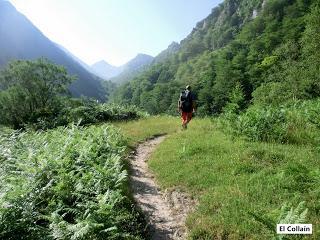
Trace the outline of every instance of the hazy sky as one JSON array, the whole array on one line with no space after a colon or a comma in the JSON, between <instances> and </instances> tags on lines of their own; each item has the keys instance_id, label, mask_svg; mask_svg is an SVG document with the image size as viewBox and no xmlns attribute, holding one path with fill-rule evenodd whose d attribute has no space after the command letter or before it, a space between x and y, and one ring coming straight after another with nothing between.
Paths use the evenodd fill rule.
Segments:
<instances>
[{"instance_id":1,"label":"hazy sky","mask_svg":"<svg viewBox=\"0 0 320 240\"><path fill-rule=\"evenodd\" d=\"M218 5L223 0L10 0L18 10L28 17L46 36L55 42L62 45L87 63L90 64L103 59L111 64L120 65L133 58L137 53L145 53L154 56L161 52L173 41L179 42L189 34L196 23L204 18L210 13L212 8Z\"/></svg>"}]
</instances>

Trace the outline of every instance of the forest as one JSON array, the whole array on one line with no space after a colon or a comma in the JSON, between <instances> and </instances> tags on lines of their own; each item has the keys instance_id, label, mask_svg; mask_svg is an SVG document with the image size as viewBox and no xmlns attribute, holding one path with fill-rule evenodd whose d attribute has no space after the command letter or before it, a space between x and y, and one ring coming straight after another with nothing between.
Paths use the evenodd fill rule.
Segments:
<instances>
[{"instance_id":1,"label":"forest","mask_svg":"<svg viewBox=\"0 0 320 240\"><path fill-rule=\"evenodd\" d=\"M320 45L318 40L319 36L320 9L318 1L306 0L298 0L244 1L228 0L213 10L207 18L199 22L187 38L183 40L175 51L166 52L166 58L155 61L149 69L117 89L113 97L113 101L121 103L131 103L153 114L165 113L170 114L176 114L177 100L181 91L187 85L191 85L197 96L197 115L202 116L215 116L223 113L229 116L233 114L240 114L240 120L244 124L245 119L257 114L262 118L267 117L269 112L275 119L270 121L287 121L287 125L292 121L304 121L319 127L319 101L320 91L319 68L319 55ZM290 109L295 109L294 120L289 115ZM255 127L247 121L245 128ZM300 108L305 113L298 113ZM260 119L266 123L268 119Z\"/></svg>"}]
</instances>

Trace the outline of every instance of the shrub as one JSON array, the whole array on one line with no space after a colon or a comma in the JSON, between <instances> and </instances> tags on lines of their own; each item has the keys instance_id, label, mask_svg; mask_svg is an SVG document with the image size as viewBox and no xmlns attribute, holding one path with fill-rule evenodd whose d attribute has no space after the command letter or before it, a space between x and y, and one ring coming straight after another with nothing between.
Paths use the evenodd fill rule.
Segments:
<instances>
[{"instance_id":1,"label":"shrub","mask_svg":"<svg viewBox=\"0 0 320 240\"><path fill-rule=\"evenodd\" d=\"M146 115L147 114L140 111L134 106L124 106L113 104L94 104L88 105L80 106L76 108L72 109L67 113L68 117L68 122L80 122L81 125L103 122L112 121L117 121L130 120L137 119Z\"/></svg>"},{"instance_id":2,"label":"shrub","mask_svg":"<svg viewBox=\"0 0 320 240\"><path fill-rule=\"evenodd\" d=\"M124 140L117 130L110 126L94 126L87 128L73 126L69 128L59 128L45 132L16 132L0 136L0 193L0 239L141 239L142 233L141 219L130 200L126 197L125 192L127 174L121 161L124 151Z\"/></svg>"},{"instance_id":3,"label":"shrub","mask_svg":"<svg viewBox=\"0 0 320 240\"><path fill-rule=\"evenodd\" d=\"M74 123L80 125L84 125L114 121L124 121L137 119L148 115L143 112L138 110L135 106L125 106L114 104L101 104L91 100L74 99L70 98L65 98L62 102L61 107L55 111L47 112L41 112L35 117L31 123L24 124L26 126L35 129L41 129L43 130L53 128L60 126L66 126Z\"/></svg>"},{"instance_id":4,"label":"shrub","mask_svg":"<svg viewBox=\"0 0 320 240\"><path fill-rule=\"evenodd\" d=\"M319 143L320 129L320 100L304 101L299 101L289 104L284 105L279 107L255 105L251 107L245 112L239 115L235 115L231 118L230 116L226 115L222 122L224 127L232 130L232 133L236 135L242 135L250 140L257 141L288 143L315 144Z\"/></svg>"}]
</instances>

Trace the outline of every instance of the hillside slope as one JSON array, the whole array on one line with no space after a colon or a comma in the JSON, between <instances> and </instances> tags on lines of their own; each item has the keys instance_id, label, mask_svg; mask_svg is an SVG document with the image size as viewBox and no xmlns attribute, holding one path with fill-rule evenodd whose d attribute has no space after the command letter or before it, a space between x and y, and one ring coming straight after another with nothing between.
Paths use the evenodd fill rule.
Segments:
<instances>
[{"instance_id":1,"label":"hillside slope","mask_svg":"<svg viewBox=\"0 0 320 240\"><path fill-rule=\"evenodd\" d=\"M246 0L242 1L234 0L227 0L212 10L211 14L205 19L199 22L186 39L182 40L177 51L158 62L154 63L144 72L119 88L114 96L114 101L125 103L132 103L143 108L151 113L175 113L178 95L185 85L191 84L198 97L198 109L200 114L216 114L222 112L227 103L234 100L232 93L237 89L241 100L239 109L243 109L253 102L264 102L268 104L278 104L295 99L312 99L320 96L318 60L317 54L320 50L319 44L315 42L313 35L319 36L319 6L317 0Z\"/></svg>"},{"instance_id":2,"label":"hillside slope","mask_svg":"<svg viewBox=\"0 0 320 240\"><path fill-rule=\"evenodd\" d=\"M82 95L103 100L105 93L98 78L89 72L82 66L39 31L26 17L20 13L7 1L0 1L0 67L4 67L9 61L17 59L34 59L44 57L49 59L57 64L65 66L70 74L75 74L78 78L78 80L71 84L70 89L73 95L78 97Z\"/></svg>"},{"instance_id":3,"label":"hillside slope","mask_svg":"<svg viewBox=\"0 0 320 240\"><path fill-rule=\"evenodd\" d=\"M92 72L93 72L98 76L105 80L109 79L118 75L123 71L123 67L117 67L110 64L103 60L100 61L95 63L91 66L90 67Z\"/></svg>"},{"instance_id":4,"label":"hillside slope","mask_svg":"<svg viewBox=\"0 0 320 240\"><path fill-rule=\"evenodd\" d=\"M154 58L152 56L145 54L138 54L138 55L128 62L122 66L120 67L121 71L118 75L109 80L117 84L122 84L129 81L134 77L136 76L148 67L152 62Z\"/></svg>"},{"instance_id":5,"label":"hillside slope","mask_svg":"<svg viewBox=\"0 0 320 240\"><path fill-rule=\"evenodd\" d=\"M108 80L114 83L119 84L126 82L148 67L153 60L154 59L152 56L145 54L137 54L137 56L132 59L125 64L120 66L114 66L110 64L103 60L97 62L90 67L91 71L92 72L98 76L105 80Z\"/></svg>"}]
</instances>

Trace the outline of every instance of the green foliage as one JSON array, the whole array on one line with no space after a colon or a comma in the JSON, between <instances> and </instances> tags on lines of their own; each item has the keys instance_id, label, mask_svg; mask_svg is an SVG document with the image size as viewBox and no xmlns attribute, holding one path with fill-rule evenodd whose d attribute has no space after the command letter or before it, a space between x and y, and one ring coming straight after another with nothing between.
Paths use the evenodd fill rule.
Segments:
<instances>
[{"instance_id":1,"label":"green foliage","mask_svg":"<svg viewBox=\"0 0 320 240\"><path fill-rule=\"evenodd\" d=\"M263 68L269 67L273 65L277 62L278 58L278 56L269 56L265 58L264 59L261 64L261 67L265 67Z\"/></svg>"},{"instance_id":2,"label":"green foliage","mask_svg":"<svg viewBox=\"0 0 320 240\"><path fill-rule=\"evenodd\" d=\"M67 93L67 87L73 78L67 75L66 71L63 67L57 66L44 59L40 59L35 61L17 61L10 63L8 67L2 72L0 80L0 110L2 113L0 124L11 126L17 129L22 128L31 127L37 129L45 129L68 125L71 122L77 123L81 121L81 124L86 124L110 121L135 119L145 115L134 107L130 106L99 104L95 101L82 99L80 100L72 99L66 96L61 96ZM114 87L111 83L110 83L106 83L106 88L109 88L109 95Z\"/></svg>"},{"instance_id":3,"label":"green foliage","mask_svg":"<svg viewBox=\"0 0 320 240\"><path fill-rule=\"evenodd\" d=\"M142 239L142 231L141 218L126 195L127 174L123 167L122 157L124 156L125 142L119 131L110 126L105 126L84 128L73 126L69 128L60 128L37 133L31 132L5 134L0 136L0 170L1 174L0 183L0 239Z\"/></svg>"},{"instance_id":4,"label":"green foliage","mask_svg":"<svg viewBox=\"0 0 320 240\"><path fill-rule=\"evenodd\" d=\"M274 240L292 239L292 237L290 238L285 235L281 235L277 234L275 227L278 224L303 224L307 222L307 218L308 208L305 207L305 203L304 201L299 203L297 207L294 209L290 204L286 203L282 205L278 219L276 221L265 216L262 216L254 213L250 213L251 216L257 221L261 223L267 227L274 235ZM300 239L302 238L296 237L293 239Z\"/></svg>"},{"instance_id":5,"label":"green foliage","mask_svg":"<svg viewBox=\"0 0 320 240\"><path fill-rule=\"evenodd\" d=\"M307 144L319 144L320 138L319 117L320 101L319 100L296 102L289 104L280 106L282 107L260 106L259 105L251 107L245 112L233 118L226 118L226 123L223 127L230 127L233 129L233 133L237 135L244 135L249 139L255 141L261 141L286 143Z\"/></svg>"},{"instance_id":6,"label":"green foliage","mask_svg":"<svg viewBox=\"0 0 320 240\"><path fill-rule=\"evenodd\" d=\"M113 100L122 103L133 103L152 114L166 113L174 114L178 95L182 87L191 84L198 97L197 105L200 115L212 115L222 113L226 107L230 107L230 96L237 84L241 87L244 99L241 108L254 104L278 106L287 102L302 100L314 99L320 97L319 42L317 37L319 33L319 4L313 0L295 0L289 1L281 0L267 1L263 4L263 0L246 0L242 1L226 0L216 8L212 12L207 18L197 24L189 36L181 42L178 50L161 61L153 64L129 83L120 87L113 96Z\"/></svg>"},{"instance_id":7,"label":"green foliage","mask_svg":"<svg viewBox=\"0 0 320 240\"><path fill-rule=\"evenodd\" d=\"M67 86L72 82L73 78L69 76L64 68L53 64L45 59L40 59L33 61L15 61L10 63L6 69L1 72L0 83L0 110L2 113L0 123L11 125L15 128L20 128L26 123L34 122L37 118L54 114L60 106L60 94L67 94Z\"/></svg>"},{"instance_id":8,"label":"green foliage","mask_svg":"<svg viewBox=\"0 0 320 240\"><path fill-rule=\"evenodd\" d=\"M279 82L268 82L270 83L263 84L259 87L252 93L253 97L253 101L255 104L269 106L267 105L275 106L279 106L285 102L287 102L293 99L293 93L288 87L283 84Z\"/></svg>"},{"instance_id":9,"label":"green foliage","mask_svg":"<svg viewBox=\"0 0 320 240\"><path fill-rule=\"evenodd\" d=\"M83 105L75 108L69 109L67 113L67 120L70 124L72 122L77 123L78 121L80 125L83 125L95 123L113 121L117 121L132 120L147 116L147 114L138 110L135 106L124 106L113 104L98 104L94 102L88 102Z\"/></svg>"},{"instance_id":10,"label":"green foliage","mask_svg":"<svg viewBox=\"0 0 320 240\"><path fill-rule=\"evenodd\" d=\"M239 114L242 109L244 108L243 103L244 105L244 97L243 90L240 84L237 84L231 93L229 97L229 101L224 109L225 114Z\"/></svg>"},{"instance_id":11,"label":"green foliage","mask_svg":"<svg viewBox=\"0 0 320 240\"><path fill-rule=\"evenodd\" d=\"M110 98L115 91L117 86L116 83L106 80L102 82L102 84L105 90L106 94L106 102L110 100Z\"/></svg>"}]
</instances>

